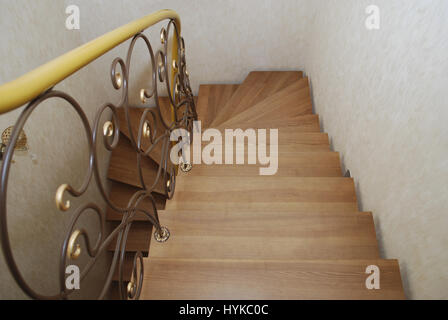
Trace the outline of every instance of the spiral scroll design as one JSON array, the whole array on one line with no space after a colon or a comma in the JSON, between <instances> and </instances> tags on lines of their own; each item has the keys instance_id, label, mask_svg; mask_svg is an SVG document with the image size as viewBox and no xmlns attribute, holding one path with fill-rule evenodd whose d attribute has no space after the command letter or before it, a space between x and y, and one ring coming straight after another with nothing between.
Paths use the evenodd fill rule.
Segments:
<instances>
[{"instance_id":1,"label":"spiral scroll design","mask_svg":"<svg viewBox=\"0 0 448 320\"><path fill-rule=\"evenodd\" d=\"M176 178L176 166L169 161L170 144L170 133L179 127L192 131L192 122L197 118L196 111L185 60L185 45L174 20L170 20L167 25L161 32L161 49L154 53L150 41L141 31L132 38L125 59L118 57L111 64L110 75L113 88L122 92L118 104L107 103L98 109L91 128L86 115L76 100L66 93L53 89L48 90L29 103L18 118L4 155L1 170L0 193L0 228L3 251L9 268L14 278L23 291L30 297L36 299L68 299L73 291L65 289L65 271L68 264L83 254L88 256L88 261L81 273L81 282L94 267L100 255L105 252L111 243L116 239L116 246L106 280L98 298L103 299L107 294L112 281L113 274L118 270L119 278L119 294L122 299L139 299L143 280L143 259L140 251L135 254L132 271L131 280L126 286L123 277L125 250L129 232L137 214L145 216L154 227L156 240L167 241L170 231L161 225L153 196L155 186L162 182L165 186L165 197L170 200L174 193ZM7 197L8 181L14 148L21 132L31 114L45 101L51 99L63 99L75 110L84 127L89 150L89 165L81 187L75 187L66 182L55 191L55 204L59 211L72 211L70 202L64 199L69 195L78 199L85 194L91 183L95 184L107 206L121 214L122 218L120 225L106 235L105 212L94 203L88 203L73 210L73 215L64 240L61 246L59 274L59 291L52 295L44 295L37 292L25 281L16 262L10 243L7 224ZM101 145L111 152L118 146L121 127L128 129L133 151L136 155L139 178L142 187L130 198L126 207L120 207L109 197L101 180L98 158L98 149ZM151 70L152 82L150 88L141 88L140 97L144 110L141 117L137 136L133 134L129 106L129 79L132 56L137 41L143 41L146 45ZM141 161L159 144L163 147L156 178L150 185L143 180ZM84 230L77 227L78 221L87 211L94 212L100 224L100 233L93 237ZM159 89L162 85L166 87L171 105L173 118L171 122L163 118L159 101ZM168 51L169 39L177 42L177 60L168 61ZM152 209L149 213L141 208L142 201L149 199L152 203ZM119 123L118 110L124 110L126 123ZM107 109L112 113L111 119L105 122L101 120ZM156 121L161 121L165 132L157 132ZM86 244L86 252L81 252L80 240ZM150 143L145 145L145 151L142 147L144 140Z\"/></svg>"}]
</instances>

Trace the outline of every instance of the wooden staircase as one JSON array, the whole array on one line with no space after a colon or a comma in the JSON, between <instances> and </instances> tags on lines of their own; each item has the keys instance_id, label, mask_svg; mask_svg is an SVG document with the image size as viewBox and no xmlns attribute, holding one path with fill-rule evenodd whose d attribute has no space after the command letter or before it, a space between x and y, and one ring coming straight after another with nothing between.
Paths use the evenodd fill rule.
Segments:
<instances>
[{"instance_id":1,"label":"wooden staircase","mask_svg":"<svg viewBox=\"0 0 448 320\"><path fill-rule=\"evenodd\" d=\"M139 250L149 255L144 264L145 274L141 299L404 299L398 261L380 259L372 213L358 211L353 178L342 177L339 154L330 150L328 135L321 132L318 115L313 114L308 80L299 72L251 72L241 85L201 85L196 108L203 128L246 128L279 129L279 169L275 176L259 176L259 165L195 165L189 173L179 172L174 198L166 203L161 195L156 197L161 223L170 229L171 237L166 243L151 242L151 225L142 218L133 225L126 249L129 253ZM139 186L137 176L132 170L136 159L127 159L124 152L129 143L127 132L122 132L122 146L114 150L109 171L109 178L113 180L112 195L124 203ZM366 267L376 265L380 270L380 289L366 289ZM145 176L150 182L156 166L159 150L154 150L155 156L144 164ZM107 215L109 221L118 222L121 216L111 211ZM129 281L131 257L126 266ZM110 250L115 250L112 242Z\"/></svg>"}]
</instances>

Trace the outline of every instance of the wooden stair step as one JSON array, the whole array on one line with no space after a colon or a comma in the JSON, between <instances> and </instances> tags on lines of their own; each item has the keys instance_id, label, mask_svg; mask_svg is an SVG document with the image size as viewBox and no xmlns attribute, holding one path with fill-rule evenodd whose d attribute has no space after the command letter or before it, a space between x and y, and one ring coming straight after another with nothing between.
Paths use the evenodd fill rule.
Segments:
<instances>
[{"instance_id":1,"label":"wooden stair step","mask_svg":"<svg viewBox=\"0 0 448 320\"><path fill-rule=\"evenodd\" d=\"M360 259L379 258L373 219L371 213L325 213L269 212L243 212L235 211L226 213L209 211L170 211L163 214L163 224L169 228L171 236L168 242L162 244L153 242L150 249L150 258L210 259L252 259L256 260L319 259Z\"/></svg>"},{"instance_id":2,"label":"wooden stair step","mask_svg":"<svg viewBox=\"0 0 448 320\"><path fill-rule=\"evenodd\" d=\"M221 202L217 205L211 197L208 201L192 201L169 201L166 206L166 210L206 210L226 212L231 212L236 210L245 212L250 211L279 211L314 212L358 212L358 205L356 201L346 202L301 202L295 201L281 202L263 201L261 200L257 202L245 202L229 200L224 202Z\"/></svg>"},{"instance_id":3,"label":"wooden stair step","mask_svg":"<svg viewBox=\"0 0 448 320\"><path fill-rule=\"evenodd\" d=\"M302 78L304 73L301 71L255 71L252 73L257 73L259 74L263 73L267 74L267 78L265 80L265 85L263 89L255 96L251 99L250 104L256 104L272 95L286 87L291 83ZM240 103L234 110L233 114L237 114L243 111L246 106Z\"/></svg>"},{"instance_id":4,"label":"wooden stair step","mask_svg":"<svg viewBox=\"0 0 448 320\"><path fill-rule=\"evenodd\" d=\"M234 115L261 101L280 90L288 86L292 82L299 79L303 76L303 72L293 71L256 71L250 73L236 91L231 98L220 111L212 123L211 127L215 127L229 119Z\"/></svg>"},{"instance_id":5,"label":"wooden stair step","mask_svg":"<svg viewBox=\"0 0 448 320\"><path fill-rule=\"evenodd\" d=\"M200 85L198 97L197 110L198 115L199 119L202 123L202 128L208 128L217 115L227 102L233 95L240 85L235 84L208 84L206 85Z\"/></svg>"},{"instance_id":6,"label":"wooden stair step","mask_svg":"<svg viewBox=\"0 0 448 320\"><path fill-rule=\"evenodd\" d=\"M196 165L190 174L193 176L212 176L216 177L221 176L238 176L243 177L252 176L256 176L260 174L260 167L256 165ZM275 175L279 177L342 177L341 169L337 167L320 167L316 166L298 167L291 167L279 165L279 167Z\"/></svg>"},{"instance_id":7,"label":"wooden stair step","mask_svg":"<svg viewBox=\"0 0 448 320\"><path fill-rule=\"evenodd\" d=\"M330 152L330 146L329 137L327 133L314 132L310 133L278 131L278 139L276 145L279 153L304 152ZM191 154L198 153L203 154L206 146L210 145L210 148L214 147L215 151L214 155L222 157L226 150L225 137L226 133L221 131L221 141L208 141L201 141L201 149L197 148L191 148L190 150ZM244 145L237 145L237 140L233 137L233 151L242 150L247 151L251 145L256 152L257 148L258 138L258 134L255 130L255 140L244 139ZM266 132L266 142L268 155L270 148L270 133L268 129Z\"/></svg>"},{"instance_id":8,"label":"wooden stair step","mask_svg":"<svg viewBox=\"0 0 448 320\"><path fill-rule=\"evenodd\" d=\"M135 193L141 190L141 189L122 183L111 181L111 189L109 197L113 203L117 206L121 208L126 208L128 205L130 200ZM114 210L108 206L106 213L106 221L121 221L123 217L122 214ZM166 197L161 195L157 193L152 193L156 206L157 210L163 210L165 207ZM141 202L139 208L151 213L153 212L153 208L152 201L147 198ZM146 221L148 220L145 215L141 213L137 213L134 218L139 221Z\"/></svg>"},{"instance_id":9,"label":"wooden stair step","mask_svg":"<svg viewBox=\"0 0 448 320\"><path fill-rule=\"evenodd\" d=\"M290 146L299 145L329 145L329 137L327 133L315 132L302 132L299 130L292 130L294 129L284 130L280 129L276 132L278 133L278 138L277 145L292 145ZM253 141L246 138L244 140L245 144L257 144L258 138ZM266 143L270 145L270 130L266 130ZM224 144L224 141L213 141L213 143L218 144ZM211 143L210 141L203 141L202 144L207 145ZM234 147L236 144L236 139L234 136L233 141ZM255 134L258 135L258 130L252 129ZM225 131L221 133L224 139L226 132ZM234 133L236 129L232 129ZM231 130L230 128L225 130Z\"/></svg>"},{"instance_id":10,"label":"wooden stair step","mask_svg":"<svg viewBox=\"0 0 448 320\"><path fill-rule=\"evenodd\" d=\"M301 129L305 132L310 132L309 128L313 128L313 132L320 132L319 116L314 114L310 114L308 115L298 116L281 119L275 119L261 118L251 122L247 123L241 122L228 127L245 128L294 128ZM315 129L319 126L319 130Z\"/></svg>"},{"instance_id":11,"label":"wooden stair step","mask_svg":"<svg viewBox=\"0 0 448 320\"><path fill-rule=\"evenodd\" d=\"M179 178L176 185L176 193L172 201L168 202L166 208L169 209L172 203L177 202L201 201L208 202L213 202L217 206L230 200L233 202L274 202L278 203L291 202L356 202L356 196L353 179L349 178L327 177L284 177L268 176L246 177L242 178L236 177L212 177L190 176L183 179Z\"/></svg>"},{"instance_id":12,"label":"wooden stair step","mask_svg":"<svg viewBox=\"0 0 448 320\"><path fill-rule=\"evenodd\" d=\"M310 92L308 85L308 78L303 78L301 79L290 84L290 85L256 104L246 109L242 112L233 116L223 123L218 127L230 127L234 124L255 122L260 119L267 119L271 120L286 119L297 116L301 116L313 113Z\"/></svg>"},{"instance_id":13,"label":"wooden stair step","mask_svg":"<svg viewBox=\"0 0 448 320\"><path fill-rule=\"evenodd\" d=\"M276 176L295 177L295 176L308 177L342 177L342 171L340 163L339 153L333 152L298 152L296 153L279 153L278 158L279 161ZM253 165L249 165L246 158L246 164L242 165L205 165L207 164L194 165L191 171L186 174L181 173L188 180L188 175L193 176L259 176L259 164Z\"/></svg>"},{"instance_id":14,"label":"wooden stair step","mask_svg":"<svg viewBox=\"0 0 448 320\"><path fill-rule=\"evenodd\" d=\"M112 152L108 172L108 178L115 181L141 188L142 186L139 178L137 162L137 153L133 148L129 139L122 134L121 133L119 142L116 148ZM155 161L148 157L142 157L141 165L144 181L148 188L151 187L156 179L159 166ZM159 179L158 183L153 190L161 194L165 194L165 186L163 179Z\"/></svg>"},{"instance_id":15,"label":"wooden stair step","mask_svg":"<svg viewBox=\"0 0 448 320\"><path fill-rule=\"evenodd\" d=\"M228 127L231 128L239 128L243 130L252 129L265 129L269 131L269 129L277 129L281 132L287 133L292 132L296 133L301 132L305 133L310 132L316 133L321 132L320 124L319 120L319 116L315 114L292 117L286 120L280 119L281 120L270 119L266 119L262 118L255 121L244 122L240 122ZM221 127L220 130L226 129L226 127Z\"/></svg>"},{"instance_id":16,"label":"wooden stair step","mask_svg":"<svg viewBox=\"0 0 448 320\"><path fill-rule=\"evenodd\" d=\"M144 257L148 256L149 249L151 241L153 225L149 222L137 221L132 223L132 225L129 231L126 243L125 252L136 252L141 251ZM108 248L109 251L115 251L116 247L117 239L116 237L110 244ZM119 223L113 223L114 228L118 227Z\"/></svg>"},{"instance_id":17,"label":"wooden stair step","mask_svg":"<svg viewBox=\"0 0 448 320\"><path fill-rule=\"evenodd\" d=\"M142 299L159 300L243 300L307 299L404 299L399 266L396 260L369 259L365 260L290 260L286 261L240 260L198 260L176 259L145 259L145 267L144 286L142 292ZM367 275L366 268L371 265L379 266L381 277L381 286L379 290L368 290L365 285Z\"/></svg>"}]
</instances>

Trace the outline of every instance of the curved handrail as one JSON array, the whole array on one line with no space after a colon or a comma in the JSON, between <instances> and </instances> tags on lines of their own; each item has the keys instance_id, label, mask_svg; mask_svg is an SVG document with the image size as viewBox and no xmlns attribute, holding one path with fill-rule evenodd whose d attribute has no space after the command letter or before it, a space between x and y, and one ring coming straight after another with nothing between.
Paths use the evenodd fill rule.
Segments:
<instances>
[{"instance_id":1,"label":"curved handrail","mask_svg":"<svg viewBox=\"0 0 448 320\"><path fill-rule=\"evenodd\" d=\"M171 19L175 21L180 35L181 31L181 24L179 15L175 11L166 9L146 16L114 30L71 51L12 81L0 86L0 114L6 113L15 109L34 99L44 92L98 58L115 47L129 39L139 32L157 23L167 19ZM173 59L177 61L177 42L175 39L172 50L173 54Z\"/></svg>"}]
</instances>

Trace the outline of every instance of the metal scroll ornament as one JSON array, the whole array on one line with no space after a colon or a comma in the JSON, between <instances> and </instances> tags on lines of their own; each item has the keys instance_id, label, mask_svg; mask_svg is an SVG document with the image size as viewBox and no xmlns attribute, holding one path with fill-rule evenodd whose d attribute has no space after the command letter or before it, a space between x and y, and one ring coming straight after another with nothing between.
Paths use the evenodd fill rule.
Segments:
<instances>
[{"instance_id":1,"label":"metal scroll ornament","mask_svg":"<svg viewBox=\"0 0 448 320\"><path fill-rule=\"evenodd\" d=\"M98 109L92 128L83 109L74 98L66 93L52 88L30 102L23 111L8 136L9 140L4 153L1 171L0 200L0 224L2 245L7 264L14 278L22 290L30 297L36 299L69 299L73 291L67 290L65 286L65 269L82 255L87 255L88 261L81 273L81 282L94 267L100 255L106 252L112 242L117 241L107 278L98 298L103 299L107 296L116 268L119 273L119 292L121 299L139 299L143 280L143 258L141 252L135 253L130 283L124 283L124 259L128 234L137 214L143 214L155 227L155 241L166 242L170 234L168 228L161 225L153 196L154 187L162 182L165 186L165 196L170 199L174 193L176 169L169 159L170 145L170 134L174 129L183 128L191 132L193 120L197 119L193 97L186 66L184 40L180 37L175 21L171 19L161 33L161 47L155 54L148 38L142 33L137 34L131 39L125 60L119 57L113 60L110 71L112 86L122 92L119 103L106 103ZM81 187L75 187L66 182L55 191L55 204L59 211L73 210L71 221L61 246L59 272L59 290L52 295L44 295L37 292L26 282L14 257L7 226L7 197L8 181L14 148L19 143L23 143L23 129L30 115L45 101L52 99L64 99L76 113L83 126L89 149L89 167ZM97 150L101 145L111 152L117 147L120 137L120 127L127 127L130 134L130 141L135 154L141 188L131 196L126 207L120 207L109 197L100 178ZM152 87L140 89L140 99L143 104L144 111L140 119L139 134L134 136L131 126L129 106L129 75L132 56L135 45L139 41L145 43L151 66ZM87 203L77 208L72 208L67 196L78 198L84 195L90 184L95 184L107 206L122 215L121 224L110 232L106 233L105 212L94 203ZM143 158L147 157L158 143L163 147L157 175L151 186L144 182L141 164ZM95 213L101 227L99 233L94 238L81 228L77 227L79 219L88 211ZM166 87L173 110L173 118L170 123L162 117L159 101L159 87ZM170 38L177 42L178 58L174 61L168 61L168 46ZM156 119L160 119L164 132L156 133L153 124ZM106 110L112 111L112 118L102 124L101 119ZM119 123L117 113L121 108L125 114L126 123ZM148 211L141 208L141 203L149 200L152 204L152 210ZM143 151L142 140L150 141L150 145ZM83 238L85 245L85 253L81 249L80 242ZM174 75L174 83L170 83L170 75Z\"/></svg>"}]
</instances>

